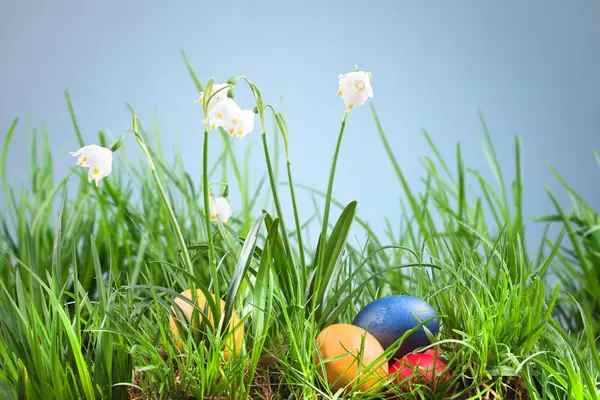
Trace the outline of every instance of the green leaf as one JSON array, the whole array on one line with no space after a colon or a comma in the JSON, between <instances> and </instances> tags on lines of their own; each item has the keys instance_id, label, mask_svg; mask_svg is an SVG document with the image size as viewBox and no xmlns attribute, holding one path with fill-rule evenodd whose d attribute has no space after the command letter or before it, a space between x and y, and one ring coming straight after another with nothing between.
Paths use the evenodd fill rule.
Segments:
<instances>
[{"instance_id":1,"label":"green leaf","mask_svg":"<svg viewBox=\"0 0 600 400\"><path fill-rule=\"evenodd\" d=\"M294 278L295 271L292 267L285 252L283 241L280 234L270 234L276 236L271 236L273 240L271 243L271 252L273 259L273 266L285 300L290 301L294 301L297 297L294 291L295 286L295 282L299 282ZM279 227L281 232L281 228L279 225L279 219L277 219L277 225L270 215L266 212L265 223L269 235L274 227Z\"/></svg>"},{"instance_id":2,"label":"green leaf","mask_svg":"<svg viewBox=\"0 0 600 400\"><path fill-rule=\"evenodd\" d=\"M81 134L76 118L75 114L70 97L69 93L70 92L66 91L64 92L65 96L65 100L66 100L69 113L74 130L79 143L80 147L83 147L85 143Z\"/></svg>"},{"instance_id":3,"label":"green leaf","mask_svg":"<svg viewBox=\"0 0 600 400\"><path fill-rule=\"evenodd\" d=\"M248 235L240 253L236 267L233 274L231 282L228 289L225 301L225 310L222 320L225 325L229 324L229 323L235 303L235 298L238 292L240 285L246 274L251 263L260 227L262 224L265 217L265 213L262 213L255 221Z\"/></svg>"},{"instance_id":4,"label":"green leaf","mask_svg":"<svg viewBox=\"0 0 600 400\"><path fill-rule=\"evenodd\" d=\"M325 254L323 261L323 265L317 265L313 283L316 283L313 294L314 296L313 300L314 304L321 307L317 312L318 315L323 312L323 309L327 295L327 289L330 285L332 278L333 272L339 260L345 245L356 210L357 202L353 201L344 209L335 225L326 245Z\"/></svg>"},{"instance_id":5,"label":"green leaf","mask_svg":"<svg viewBox=\"0 0 600 400\"><path fill-rule=\"evenodd\" d=\"M14 119L6 134L2 151L2 157L0 165L0 176L2 177L2 181L3 189L6 196L9 191L6 176L6 164L8 156L10 142L13 135L19 119Z\"/></svg>"},{"instance_id":6,"label":"green leaf","mask_svg":"<svg viewBox=\"0 0 600 400\"><path fill-rule=\"evenodd\" d=\"M30 397L28 395L29 379L28 374L26 368L21 359L18 359L18 369L19 373L17 387L17 395L19 400L26 400Z\"/></svg>"},{"instance_id":7,"label":"green leaf","mask_svg":"<svg viewBox=\"0 0 600 400\"><path fill-rule=\"evenodd\" d=\"M194 70L184 50L182 48L181 53L182 55L188 71L199 93L204 92L203 87Z\"/></svg>"},{"instance_id":8,"label":"green leaf","mask_svg":"<svg viewBox=\"0 0 600 400\"><path fill-rule=\"evenodd\" d=\"M272 281L270 273L270 266L271 250L275 242L278 238L278 220L274 220L268 232L257 273L253 296L252 325L253 334L254 338L259 338L266 333L266 318L270 313L269 311L271 307L267 305L272 302L273 298L271 294L273 289Z\"/></svg>"}]
</instances>

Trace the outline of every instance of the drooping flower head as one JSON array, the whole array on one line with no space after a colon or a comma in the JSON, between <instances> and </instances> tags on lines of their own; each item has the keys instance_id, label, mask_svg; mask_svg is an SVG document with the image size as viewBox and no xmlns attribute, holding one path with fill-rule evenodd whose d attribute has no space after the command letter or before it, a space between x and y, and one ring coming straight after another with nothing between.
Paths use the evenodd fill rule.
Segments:
<instances>
[{"instance_id":1,"label":"drooping flower head","mask_svg":"<svg viewBox=\"0 0 600 400\"><path fill-rule=\"evenodd\" d=\"M237 103L232 98L225 98L217 103L208 113L208 121L210 129L211 130L221 127L230 135L234 135L237 130L237 126L241 109Z\"/></svg>"},{"instance_id":2,"label":"drooping flower head","mask_svg":"<svg viewBox=\"0 0 600 400\"><path fill-rule=\"evenodd\" d=\"M231 98L227 95L228 90L224 89L217 93L218 90L229 86L229 84L213 84L212 93L216 93L209 102L207 109L207 114L202 122L208 125L208 130L214 130L221 127L230 135L242 138L253 130L254 124L254 113L250 110L242 110L235 100ZM204 101L205 93L201 93L200 99L195 102L200 103Z\"/></svg>"},{"instance_id":3,"label":"drooping flower head","mask_svg":"<svg viewBox=\"0 0 600 400\"><path fill-rule=\"evenodd\" d=\"M225 197L214 198L211 193L209 200L210 212L210 220L213 221L218 217L225 225L233 214L231 207Z\"/></svg>"},{"instance_id":4,"label":"drooping flower head","mask_svg":"<svg viewBox=\"0 0 600 400\"><path fill-rule=\"evenodd\" d=\"M254 126L254 119L255 115L252 110L242 110L239 114L239 120L235 121L238 128L236 132L237 136L241 139L253 130Z\"/></svg>"},{"instance_id":5,"label":"drooping flower head","mask_svg":"<svg viewBox=\"0 0 600 400\"><path fill-rule=\"evenodd\" d=\"M357 71L339 75L339 88L337 94L342 97L347 108L349 110L359 105L365 104L368 98L373 97L373 91L371 86L369 73L362 71Z\"/></svg>"},{"instance_id":6,"label":"drooping flower head","mask_svg":"<svg viewBox=\"0 0 600 400\"><path fill-rule=\"evenodd\" d=\"M113 152L109 149L95 145L89 145L81 148L75 152L70 152L71 156L78 157L77 165L88 168L88 180L90 183L93 179L97 187L101 179L110 175L112 171Z\"/></svg>"}]
</instances>

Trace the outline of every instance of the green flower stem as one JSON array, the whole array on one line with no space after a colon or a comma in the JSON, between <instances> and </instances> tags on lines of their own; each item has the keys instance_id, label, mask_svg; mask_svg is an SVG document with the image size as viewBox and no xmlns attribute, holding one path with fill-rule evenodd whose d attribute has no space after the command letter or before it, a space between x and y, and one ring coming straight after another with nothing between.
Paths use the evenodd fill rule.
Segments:
<instances>
[{"instance_id":1,"label":"green flower stem","mask_svg":"<svg viewBox=\"0 0 600 400\"><path fill-rule=\"evenodd\" d=\"M291 160L289 152L289 137L285 121L280 113L278 113L272 105L268 104L265 106L271 109L281 132L283 138L286 157L286 165L291 198L292 202L295 224L297 236L301 266L302 278L303 279L301 287L304 288L307 282L307 274L301 226L297 206L293 181L291 171Z\"/></svg>"},{"instance_id":2,"label":"green flower stem","mask_svg":"<svg viewBox=\"0 0 600 400\"><path fill-rule=\"evenodd\" d=\"M264 125L264 120L261 115L261 122L262 136L263 148L267 165L268 172L270 184L272 191L274 202L282 231L283 231L283 235L284 245L293 265L293 255L289 241L281 207L276 187L276 183L274 177L273 169L271 164L267 141L266 135L266 131Z\"/></svg>"},{"instance_id":3,"label":"green flower stem","mask_svg":"<svg viewBox=\"0 0 600 400\"><path fill-rule=\"evenodd\" d=\"M325 241L326 238L328 223L329 214L331 202L332 192L335 174L336 169L337 161L339 154L344 131L347 119L348 111L346 110L343 117L339 134L334 155L331 166L327 192L323 222L322 235Z\"/></svg>"},{"instance_id":4,"label":"green flower stem","mask_svg":"<svg viewBox=\"0 0 600 400\"><path fill-rule=\"evenodd\" d=\"M287 158L286 163L287 172L293 209L299 250L301 266L303 276L304 284L306 284L307 279L307 275L303 243L301 230L301 226L298 213L296 200L293 181L291 173L291 162L289 158Z\"/></svg>"},{"instance_id":5,"label":"green flower stem","mask_svg":"<svg viewBox=\"0 0 600 400\"><path fill-rule=\"evenodd\" d=\"M268 171L269 179L275 206L280 223L285 249L289 256L293 269L294 267L293 253L290 245L284 218L278 194L276 187L276 183L269 153L266 135L266 129L264 119L264 107L260 93L256 86L245 77L242 76L235 79L243 79L249 86L255 99L260 120L263 148Z\"/></svg>"},{"instance_id":6,"label":"green flower stem","mask_svg":"<svg viewBox=\"0 0 600 400\"><path fill-rule=\"evenodd\" d=\"M329 214L330 210L333 186L337 162L347 118L348 110L346 110L343 117L334 154L330 171L328 186L325 203L325 208L323 218L323 222L321 234L321 244L318 256L318 262L317 267L323 265L326 251L327 236L327 232L329 221ZM319 276L317 274L314 279L318 279L316 287L317 294L321 284Z\"/></svg>"},{"instance_id":7,"label":"green flower stem","mask_svg":"<svg viewBox=\"0 0 600 400\"><path fill-rule=\"evenodd\" d=\"M205 215L205 219L206 231L209 248L209 264L213 280L213 289L215 296L215 301L219 301L220 298L218 272L215 257L215 251L211 228L210 211L209 194L210 190L208 182L208 143L209 139L208 132L208 126L206 126L204 132L203 166L203 191ZM217 305L215 312L215 321L220 321L220 305Z\"/></svg>"}]
</instances>

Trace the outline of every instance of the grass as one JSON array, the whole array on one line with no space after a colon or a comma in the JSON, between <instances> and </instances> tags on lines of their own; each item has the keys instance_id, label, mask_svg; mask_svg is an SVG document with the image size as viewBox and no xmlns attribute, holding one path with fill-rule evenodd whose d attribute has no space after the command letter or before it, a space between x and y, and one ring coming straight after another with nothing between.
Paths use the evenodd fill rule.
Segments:
<instances>
[{"instance_id":1,"label":"grass","mask_svg":"<svg viewBox=\"0 0 600 400\"><path fill-rule=\"evenodd\" d=\"M580 332L585 329L586 320L580 318L580 309L584 312L596 338L600 335L600 218L597 212L579 195L567 183L552 167L551 169L557 179L570 195L573 200L572 210L568 211L558 202L556 197L550 189L546 189L556 209L557 214L537 218L541 221L552 223L559 223L563 226L563 230L570 242L570 246L561 248L556 260L557 265L556 273L564 285L567 293L563 299L559 302L557 310L561 321L570 329L576 332ZM594 152L595 159L600 167L600 157Z\"/></svg>"},{"instance_id":2,"label":"grass","mask_svg":"<svg viewBox=\"0 0 600 400\"><path fill-rule=\"evenodd\" d=\"M175 399L261 398L286 399L340 398L343 393L332 393L319 374L319 365L314 361L315 339L321 329L335 322L350 322L361 307L387 294L408 294L426 299L442 317L442 329L431 345L440 349L451 374L451 380L434 388L415 384L407 394L390 383L382 393L361 393L356 382L343 398L384 398L393 392L401 398L492 398L597 399L600 362L597 349L600 234L598 214L557 175L574 200L572 213L551 194L558 214L540 219L565 227L560 237L546 237L535 255L526 250L520 140L515 138L516 177L506 182L485 122L482 147L496 181L488 182L480 172L469 169L457 144L455 166L443 159L426 131L432 157L422 158L424 191L411 190L385 136L384 123L371 105L375 127L403 192L401 221L386 221L386 233L378 237L356 211L356 202L342 204L334 198L336 148L329 183L325 191L293 184L293 168L286 156L287 184L278 185L278 158L286 155L293 141L282 114L264 102L257 87L241 76L229 81L248 85L256 100L262 145L268 173L257 178L247 168L250 150L243 161L235 157L229 136L224 133L205 135L205 150L219 136L224 142L223 152L214 165L208 165L206 156L200 183L185 168L177 152L174 160L166 160L160 145L160 134L134 118L131 131L148 156L140 163L129 161L119 151L120 167L97 188L87 182L84 170L74 167L56 183L52 175L53 161L45 132L30 131L30 181L27 190L13 188L7 183L6 159L17 124L16 119L5 134L0 169L5 205L1 214L0 315L0 398ZM207 309L195 307L192 325L180 324L184 351L177 349L168 323L175 297L188 287L219 295L226 305L222 310L212 297ZM240 196L242 208L227 224L206 222L207 183L225 180ZM206 324L201 316L207 312L226 322L235 310L244 325L244 347L239 355L225 362L223 350L234 327ZM311 190L317 207L309 216L297 213L295 190ZM80 145L94 141L79 131L75 112L67 93L66 100ZM321 221L317 247L302 238L306 228ZM285 222L280 202L282 196L290 196L295 219ZM349 235L362 230L369 238L361 245L348 241ZM205 89L186 58L189 72L199 93ZM551 270L563 286L551 286L546 278ZM332 205L341 211L337 220L330 221ZM227 189L215 184L209 187L218 194ZM127 135L123 146L135 145ZM102 132L97 143L107 146Z\"/></svg>"}]
</instances>

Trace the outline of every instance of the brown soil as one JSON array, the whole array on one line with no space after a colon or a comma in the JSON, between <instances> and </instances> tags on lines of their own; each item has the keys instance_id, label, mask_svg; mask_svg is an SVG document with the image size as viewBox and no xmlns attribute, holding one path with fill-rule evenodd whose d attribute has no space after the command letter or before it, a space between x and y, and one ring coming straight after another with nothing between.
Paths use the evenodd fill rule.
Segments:
<instances>
[{"instance_id":1,"label":"brown soil","mask_svg":"<svg viewBox=\"0 0 600 400\"><path fill-rule=\"evenodd\" d=\"M279 391L282 390L282 381L283 375L278 360L269 356L263 356L260 360L253 381L250 397L253 400L272 400Z\"/></svg>"},{"instance_id":2,"label":"brown soil","mask_svg":"<svg viewBox=\"0 0 600 400\"><path fill-rule=\"evenodd\" d=\"M510 377L503 377L501 385L499 389L494 381L489 384L484 384L479 387L477 391L473 390L460 398L460 400L472 398L474 396L479 393L481 400L495 400L499 399L508 400L526 400L530 399L529 393L522 377L516 376ZM497 392L501 390L502 392L502 396Z\"/></svg>"},{"instance_id":3,"label":"brown soil","mask_svg":"<svg viewBox=\"0 0 600 400\"><path fill-rule=\"evenodd\" d=\"M251 390L249 400L272 400L279 391L284 389L281 388L282 374L278 360L270 356L265 356L260 359L254 376ZM131 387L129 398L132 400L146 400L158 398L158 393L154 393L150 388L146 393L135 387ZM171 395L173 399L198 400L190 394L180 389L174 389ZM132 371L132 383L137 386L141 386L141 376ZM233 400L226 397L220 396L208 396L201 400ZM168 354L161 348L159 353L163 360L168 361ZM176 378L178 374L176 363L174 364L175 371L174 371Z\"/></svg>"}]
</instances>

